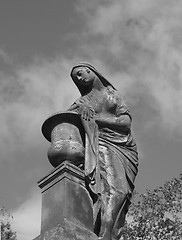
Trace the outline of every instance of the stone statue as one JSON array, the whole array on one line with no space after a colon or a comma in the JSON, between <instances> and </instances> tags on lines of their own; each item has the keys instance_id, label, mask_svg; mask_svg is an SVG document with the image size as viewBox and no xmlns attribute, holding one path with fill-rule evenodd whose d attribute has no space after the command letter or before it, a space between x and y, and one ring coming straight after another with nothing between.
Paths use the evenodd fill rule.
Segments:
<instances>
[{"instance_id":1,"label":"stone statue","mask_svg":"<svg viewBox=\"0 0 182 240\"><path fill-rule=\"evenodd\" d=\"M134 181L138 171L138 156L136 144L131 133L131 123L132 119L128 108L119 93L111 83L97 71L94 67L87 63L82 63L73 67L71 73L71 77L81 93L81 97L72 104L67 111L79 114L86 134L85 159L82 166L85 172L86 180L86 185L93 202L94 224L94 231L99 239L108 240L120 240L122 228L124 224L127 211L130 204L130 200L134 187Z\"/></svg>"}]
</instances>

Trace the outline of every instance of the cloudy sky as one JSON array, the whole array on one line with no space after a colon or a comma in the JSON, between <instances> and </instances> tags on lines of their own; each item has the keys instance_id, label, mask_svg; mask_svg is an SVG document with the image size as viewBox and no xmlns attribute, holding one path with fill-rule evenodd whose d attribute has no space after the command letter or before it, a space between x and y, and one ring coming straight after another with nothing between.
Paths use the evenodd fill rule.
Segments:
<instances>
[{"instance_id":1,"label":"cloudy sky","mask_svg":"<svg viewBox=\"0 0 182 240\"><path fill-rule=\"evenodd\" d=\"M70 70L75 63L82 61L90 62L118 89L125 98L132 113L133 119L133 131L138 147L140 159L139 173L136 182L136 190L140 192L162 185L165 181L178 176L182 171L181 165L182 147L182 26L182 0L91 0L13 0L1 0L0 7L0 122L0 206L4 206L14 215L13 228L18 232L18 240L30 240L39 234L40 228L41 195L36 182L52 170L46 155L49 144L41 134L41 125L48 116L58 111L67 109L75 99L79 97L79 92L70 79Z\"/></svg>"}]
</instances>

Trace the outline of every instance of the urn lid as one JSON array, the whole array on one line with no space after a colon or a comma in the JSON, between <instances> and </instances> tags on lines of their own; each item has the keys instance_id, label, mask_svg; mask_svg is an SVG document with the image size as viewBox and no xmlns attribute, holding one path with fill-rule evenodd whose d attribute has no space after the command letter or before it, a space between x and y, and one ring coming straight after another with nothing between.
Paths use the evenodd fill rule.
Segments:
<instances>
[{"instance_id":1,"label":"urn lid","mask_svg":"<svg viewBox=\"0 0 182 240\"><path fill-rule=\"evenodd\" d=\"M46 119L44 123L43 124L41 129L44 137L50 142L51 142L51 134L53 129L58 125L62 123L70 123L78 127L80 130L84 131L80 116L76 113L67 111L65 112L58 112L52 115Z\"/></svg>"}]
</instances>

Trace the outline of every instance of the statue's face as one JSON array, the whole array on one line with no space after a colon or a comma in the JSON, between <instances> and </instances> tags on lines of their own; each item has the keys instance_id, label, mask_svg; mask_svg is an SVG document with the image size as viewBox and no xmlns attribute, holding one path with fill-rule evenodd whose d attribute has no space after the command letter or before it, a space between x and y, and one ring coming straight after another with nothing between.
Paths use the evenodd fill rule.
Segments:
<instances>
[{"instance_id":1,"label":"statue's face","mask_svg":"<svg viewBox=\"0 0 182 240\"><path fill-rule=\"evenodd\" d=\"M90 83L94 83L93 82L96 77L95 73L88 68L86 67L78 67L74 69L73 74L77 79L80 84L86 86L92 84Z\"/></svg>"}]
</instances>

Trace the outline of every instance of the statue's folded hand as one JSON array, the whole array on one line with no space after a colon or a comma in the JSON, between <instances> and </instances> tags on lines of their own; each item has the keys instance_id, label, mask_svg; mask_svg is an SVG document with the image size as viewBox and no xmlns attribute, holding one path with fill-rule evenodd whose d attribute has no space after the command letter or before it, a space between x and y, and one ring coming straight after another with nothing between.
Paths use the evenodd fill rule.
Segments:
<instances>
[{"instance_id":1,"label":"statue's folded hand","mask_svg":"<svg viewBox=\"0 0 182 240\"><path fill-rule=\"evenodd\" d=\"M94 110L91 106L81 105L80 104L78 113L81 117L81 118L87 121L89 121L94 118L95 112Z\"/></svg>"}]
</instances>

